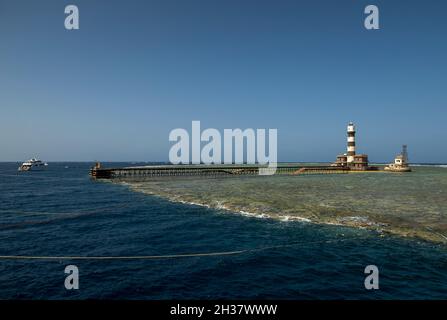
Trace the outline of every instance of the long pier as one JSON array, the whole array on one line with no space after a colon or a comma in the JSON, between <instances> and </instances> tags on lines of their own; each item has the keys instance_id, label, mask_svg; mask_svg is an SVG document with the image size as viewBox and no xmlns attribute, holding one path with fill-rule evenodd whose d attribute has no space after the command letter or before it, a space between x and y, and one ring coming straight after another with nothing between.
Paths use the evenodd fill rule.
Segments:
<instances>
[{"instance_id":1,"label":"long pier","mask_svg":"<svg viewBox=\"0 0 447 320\"><path fill-rule=\"evenodd\" d=\"M115 168L103 168L98 164L90 170L90 175L95 178L100 179L130 178L184 176L227 176L250 175L259 175L262 170L268 170L265 166L249 165L158 165L131 167ZM322 165L313 165L309 166L301 165L278 164L275 175L286 174L290 175L313 174L343 174L348 173L352 170L348 167L338 167Z\"/></svg>"}]
</instances>

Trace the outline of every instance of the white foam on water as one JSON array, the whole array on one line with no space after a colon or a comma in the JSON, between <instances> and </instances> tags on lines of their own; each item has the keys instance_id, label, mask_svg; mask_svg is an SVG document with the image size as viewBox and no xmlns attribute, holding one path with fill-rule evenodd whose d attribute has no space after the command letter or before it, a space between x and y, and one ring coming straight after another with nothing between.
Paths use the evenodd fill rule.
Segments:
<instances>
[{"instance_id":1,"label":"white foam on water","mask_svg":"<svg viewBox=\"0 0 447 320\"><path fill-rule=\"evenodd\" d=\"M239 213L240 214L244 216L259 218L263 219L270 218L272 217L266 214L261 214L257 213L249 212L242 210L240 210Z\"/></svg>"},{"instance_id":2,"label":"white foam on water","mask_svg":"<svg viewBox=\"0 0 447 320\"><path fill-rule=\"evenodd\" d=\"M296 216L284 215L280 215L282 216L279 216L281 221L285 222L290 221L296 221L310 223L313 221L307 218Z\"/></svg>"},{"instance_id":3,"label":"white foam on water","mask_svg":"<svg viewBox=\"0 0 447 320\"><path fill-rule=\"evenodd\" d=\"M220 201L216 201L214 207L218 209L228 210L227 209L227 207Z\"/></svg>"}]
</instances>

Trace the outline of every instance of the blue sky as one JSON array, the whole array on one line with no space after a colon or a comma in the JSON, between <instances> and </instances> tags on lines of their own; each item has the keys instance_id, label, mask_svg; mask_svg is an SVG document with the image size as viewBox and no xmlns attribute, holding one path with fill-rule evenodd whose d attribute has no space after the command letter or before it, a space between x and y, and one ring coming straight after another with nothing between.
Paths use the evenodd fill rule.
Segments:
<instances>
[{"instance_id":1,"label":"blue sky","mask_svg":"<svg viewBox=\"0 0 447 320\"><path fill-rule=\"evenodd\" d=\"M168 140L169 132L176 127L190 129L192 120L200 120L203 128L278 128L278 161L332 161L337 154L345 151L346 122L353 121L357 124L357 151L369 154L370 161L391 161L404 143L408 144L410 160L417 162L447 162L447 80L446 1L311 0L307 1L202 0L172 1L116 1L78 0L32 1L0 0L0 161L18 161L37 155L46 161L166 161L171 144ZM380 8L380 30L368 31L363 27L364 7L373 3ZM64 6L75 3L80 9L80 30L68 31L64 28Z\"/></svg>"}]
</instances>

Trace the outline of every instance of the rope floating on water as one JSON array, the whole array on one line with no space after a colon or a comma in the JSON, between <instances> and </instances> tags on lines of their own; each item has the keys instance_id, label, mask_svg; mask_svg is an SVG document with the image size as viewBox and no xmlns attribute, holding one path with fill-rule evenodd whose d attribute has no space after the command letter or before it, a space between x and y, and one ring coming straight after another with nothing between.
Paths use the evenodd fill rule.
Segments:
<instances>
[{"instance_id":1,"label":"rope floating on water","mask_svg":"<svg viewBox=\"0 0 447 320\"><path fill-rule=\"evenodd\" d=\"M153 255L131 256L36 256L14 255L0 255L0 260L57 260L55 261L64 260L136 260L154 260L173 259L184 258L199 257L222 256L227 256L244 254L254 252L290 247L298 245L310 244L327 243L351 240L358 240L358 236L354 238L348 238L328 240L318 241L297 242L280 245L260 247L256 248L246 249L230 251L199 253L174 254L166 255Z\"/></svg>"},{"instance_id":2,"label":"rope floating on water","mask_svg":"<svg viewBox=\"0 0 447 320\"><path fill-rule=\"evenodd\" d=\"M194 257L215 256L234 255L243 253L248 250L242 250L240 251L217 252L207 253L200 253L184 254L172 255L150 256L0 256L0 259L4 260L8 259L9 260L149 260L162 259L181 258Z\"/></svg>"}]
</instances>

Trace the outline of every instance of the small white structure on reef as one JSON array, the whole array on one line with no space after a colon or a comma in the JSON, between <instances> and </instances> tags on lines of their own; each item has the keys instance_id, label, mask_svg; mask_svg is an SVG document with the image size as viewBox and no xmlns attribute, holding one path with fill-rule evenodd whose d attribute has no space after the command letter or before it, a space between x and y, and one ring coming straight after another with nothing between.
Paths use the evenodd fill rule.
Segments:
<instances>
[{"instance_id":1,"label":"small white structure on reef","mask_svg":"<svg viewBox=\"0 0 447 320\"><path fill-rule=\"evenodd\" d=\"M403 144L402 153L398 155L397 155L394 161L394 163L390 164L384 168L384 170L398 172L410 172L411 170L408 163L407 146Z\"/></svg>"}]
</instances>

